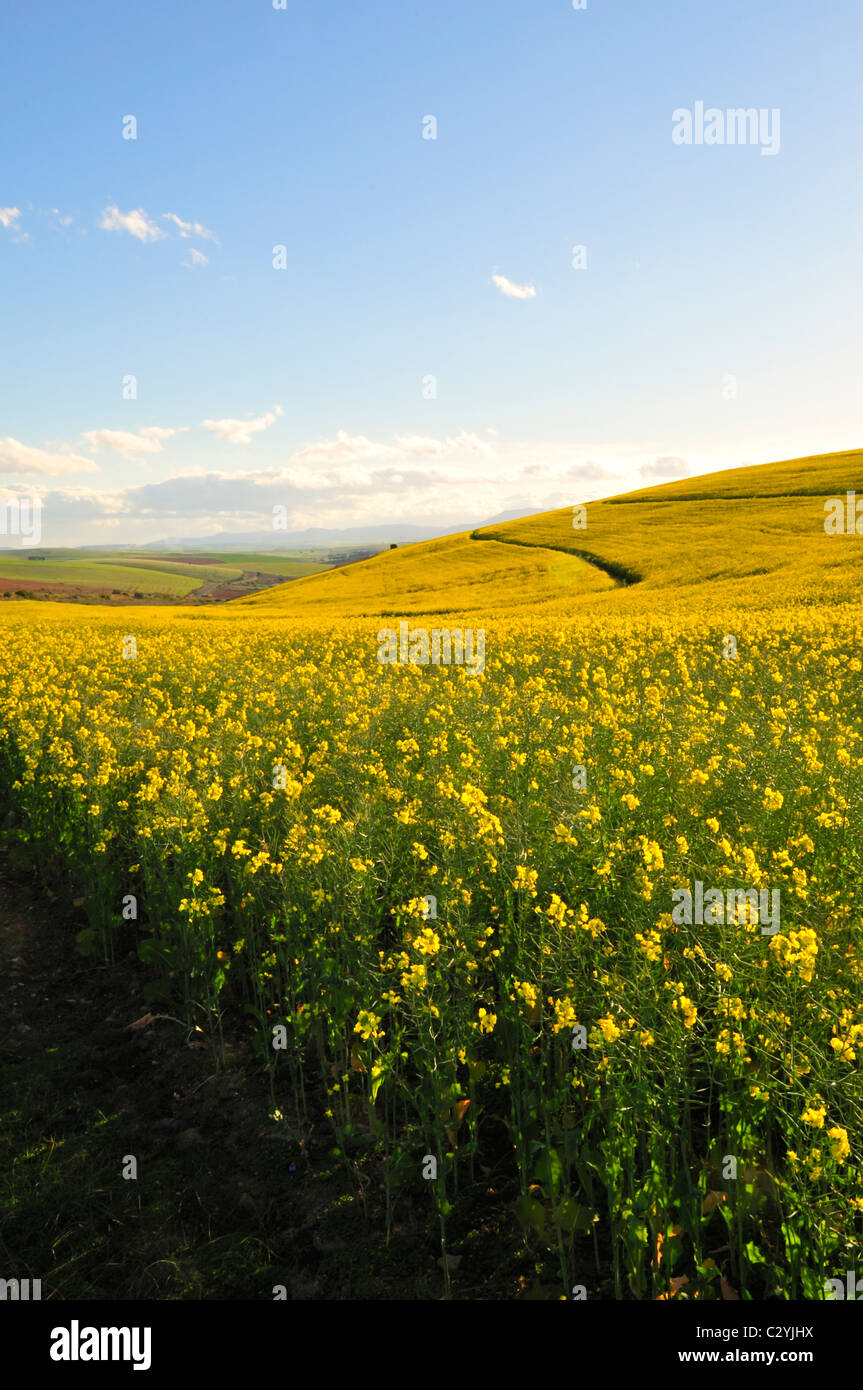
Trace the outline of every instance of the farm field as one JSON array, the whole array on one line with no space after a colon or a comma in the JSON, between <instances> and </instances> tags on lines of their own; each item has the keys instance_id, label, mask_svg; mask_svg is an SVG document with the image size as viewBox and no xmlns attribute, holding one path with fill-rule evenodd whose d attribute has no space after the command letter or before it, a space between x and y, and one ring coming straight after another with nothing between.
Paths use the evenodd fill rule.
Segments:
<instances>
[{"instance_id":1,"label":"farm field","mask_svg":"<svg viewBox=\"0 0 863 1390\"><path fill-rule=\"evenodd\" d=\"M192 596L215 603L262 587L261 576L290 580L319 572L322 566L312 559L297 558L273 559L271 555L234 557L162 556L156 553L48 551L43 559L30 559L19 551L0 551L0 593L5 597L96 603L126 604L132 599L174 603Z\"/></svg>"},{"instance_id":2,"label":"farm field","mask_svg":"<svg viewBox=\"0 0 863 1390\"><path fill-rule=\"evenodd\" d=\"M358 1296L394 1296L386 1259L419 1259L418 1273L398 1276L414 1296L636 1299L824 1299L827 1283L859 1263L863 1223L861 1047L863 1043L863 787L863 610L857 597L863 557L860 537L824 534L824 501L854 488L861 451L700 478L586 506L585 529L573 529L571 509L409 547L210 609L86 610L54 604L0 604L0 794L7 853L33 867L69 916L68 951L78 970L116 969L134 952L134 992L125 1007L142 1049L160 1017L174 1019L174 1048L201 1047L214 1074L265 1098L254 1135L278 1160L260 1162L219 1217L220 1277L235 1297L258 1297L290 1265L301 1297ZM51 1163L51 1135L7 1130L7 1244L16 1256L35 1237L34 1176ZM380 661L383 631L420 626L484 630L482 667ZM318 1264L272 1234L284 1212L318 1195ZM151 1297L200 1297L203 1277L187 1250L169 1249ZM63 1296L92 1296L107 1280L104 1252L61 1260ZM363 1228L381 1250L370 1268L354 1269L344 1233ZM124 1153L122 1105L100 1121ZM46 1261L58 1231L41 1229ZM187 582L162 567L153 581Z\"/></svg>"},{"instance_id":3,"label":"farm field","mask_svg":"<svg viewBox=\"0 0 863 1390\"><path fill-rule=\"evenodd\" d=\"M116 588L125 592L144 588L152 595L188 596L203 580L203 576L196 578L173 571L164 572L158 568L117 561L66 560L62 561L29 561L18 557L8 558L4 555L0 560L1 580L18 583L22 588L29 584L53 584L96 589L101 593Z\"/></svg>"},{"instance_id":4,"label":"farm field","mask_svg":"<svg viewBox=\"0 0 863 1390\"><path fill-rule=\"evenodd\" d=\"M218 562L255 570L267 574L280 575L290 578L296 578L319 572L329 567L326 551L319 552L311 551L242 553L224 552L220 558L213 554L209 562ZM190 563L192 559L190 555L185 563Z\"/></svg>"}]
</instances>

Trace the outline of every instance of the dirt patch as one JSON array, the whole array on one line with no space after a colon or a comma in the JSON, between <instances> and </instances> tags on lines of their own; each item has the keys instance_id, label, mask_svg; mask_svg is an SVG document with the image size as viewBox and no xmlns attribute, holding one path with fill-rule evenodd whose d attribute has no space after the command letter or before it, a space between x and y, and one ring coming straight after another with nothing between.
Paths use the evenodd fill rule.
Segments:
<instances>
[{"instance_id":1,"label":"dirt patch","mask_svg":"<svg viewBox=\"0 0 863 1390\"><path fill-rule=\"evenodd\" d=\"M213 603L226 602L234 598L247 597L257 592L289 582L288 576L277 576L246 570L240 578L227 581L213 581L204 585L182 601L186 603Z\"/></svg>"},{"instance_id":2,"label":"dirt patch","mask_svg":"<svg viewBox=\"0 0 863 1390\"><path fill-rule=\"evenodd\" d=\"M441 1299L443 1292L438 1224L425 1185L399 1198L388 1245L384 1240L383 1186L378 1161L344 1164L324 1115L325 1095L298 1116L286 1081L271 1094L266 1071L248 1049L248 1030L227 1022L225 1056L218 1059L211 1039L176 1016L172 1006L148 1004L147 979L130 940L116 942L115 964L83 959L75 950L76 933L85 926L68 903L22 869L19 846L0 845L0 1146L4 1215L0 1235L0 1277L42 1279L42 1299L271 1299L282 1284L289 1299ZM453 1284L455 1298L511 1298L519 1285L497 1229L505 1210L465 1213L463 1249L473 1248ZM122 1176L135 1159L137 1177Z\"/></svg>"},{"instance_id":3,"label":"dirt patch","mask_svg":"<svg viewBox=\"0 0 863 1390\"><path fill-rule=\"evenodd\" d=\"M19 578L12 580L0 578L0 598L11 601L46 600L61 602L95 604L102 606L129 606L142 605L151 606L183 602L169 595L143 595L139 599L130 593L115 594L100 586L77 584L68 584L58 581L36 582Z\"/></svg>"},{"instance_id":4,"label":"dirt patch","mask_svg":"<svg viewBox=\"0 0 863 1390\"><path fill-rule=\"evenodd\" d=\"M289 576L266 575L252 571L244 571L242 577L228 581L208 581L184 597L164 593L148 594L139 590L140 596L132 592L113 593L100 586L34 581L27 579L0 579L0 599L14 601L49 601L91 604L114 607L139 606L182 606L223 603L235 598L246 597L265 589L289 582Z\"/></svg>"},{"instance_id":5,"label":"dirt patch","mask_svg":"<svg viewBox=\"0 0 863 1390\"><path fill-rule=\"evenodd\" d=\"M165 560L192 565L196 564L205 565L211 565L220 561L214 561L212 557L204 556L196 556L185 554L163 554L159 551L158 560ZM229 562L230 556L227 555L225 562Z\"/></svg>"},{"instance_id":6,"label":"dirt patch","mask_svg":"<svg viewBox=\"0 0 863 1390\"><path fill-rule=\"evenodd\" d=\"M69 584L58 581L33 581L19 577L14 579L0 578L0 592L5 596L15 596L17 591L41 595L47 597L61 592L70 596L74 594L98 596L106 595L106 590L102 587L93 585Z\"/></svg>"}]
</instances>

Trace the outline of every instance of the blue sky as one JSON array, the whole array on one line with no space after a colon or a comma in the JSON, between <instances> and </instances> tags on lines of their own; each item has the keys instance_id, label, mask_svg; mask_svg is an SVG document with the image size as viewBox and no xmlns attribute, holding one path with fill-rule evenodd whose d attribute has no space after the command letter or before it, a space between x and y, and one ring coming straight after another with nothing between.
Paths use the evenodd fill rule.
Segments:
<instances>
[{"instance_id":1,"label":"blue sky","mask_svg":"<svg viewBox=\"0 0 863 1390\"><path fill-rule=\"evenodd\" d=\"M863 26L859 0L766 0L700 4L556 0L397 2L227 0L71 5L6 0L0 22L0 382L0 495L41 495L44 544L120 543L268 527L274 504L287 506L293 526L407 522L435 527L587 500L672 476L859 445L863 120L856 92ZM760 144L675 144L673 112L703 106L780 111L778 152L764 155ZM437 139L423 139L424 117L436 117ZM573 268L573 246L586 247L586 269ZM137 139L122 138L127 115L137 119ZM285 269L273 268L273 247L285 246ZM126 376L136 377L136 399L123 399Z\"/></svg>"}]
</instances>

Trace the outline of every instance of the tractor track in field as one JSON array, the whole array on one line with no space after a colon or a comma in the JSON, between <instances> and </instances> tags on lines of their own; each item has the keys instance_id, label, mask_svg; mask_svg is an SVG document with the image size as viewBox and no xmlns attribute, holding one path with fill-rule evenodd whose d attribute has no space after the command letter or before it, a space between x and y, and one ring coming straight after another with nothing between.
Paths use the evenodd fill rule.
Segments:
<instances>
[{"instance_id":1,"label":"tractor track in field","mask_svg":"<svg viewBox=\"0 0 863 1390\"><path fill-rule=\"evenodd\" d=\"M588 551L566 547L546 542L541 543L518 539L498 534L484 534L482 530L469 532L471 540L482 541L494 541L533 550L552 550L581 560L604 573L612 579L616 587L630 587L640 582L644 576L615 562L605 560Z\"/></svg>"}]
</instances>

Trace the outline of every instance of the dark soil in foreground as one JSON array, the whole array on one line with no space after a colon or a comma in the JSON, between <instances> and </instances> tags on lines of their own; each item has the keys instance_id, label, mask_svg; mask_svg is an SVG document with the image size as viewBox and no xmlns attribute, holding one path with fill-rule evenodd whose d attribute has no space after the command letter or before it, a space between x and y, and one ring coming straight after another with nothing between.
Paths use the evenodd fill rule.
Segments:
<instances>
[{"instance_id":1,"label":"dark soil in foreground","mask_svg":"<svg viewBox=\"0 0 863 1390\"><path fill-rule=\"evenodd\" d=\"M0 1255L0 1277L42 1279L42 1299L273 1299L275 1285L284 1285L289 1299L438 1299L445 1296L437 1215L425 1184L398 1197L386 1245L383 1184L370 1159L349 1170L333 1152L334 1140L325 1120L296 1121L284 1096L274 1097L285 1119L275 1120L267 1074L238 1041L227 1043L227 1061L220 1066L205 1036L168 1017L151 1018L142 994L147 979L129 942L112 966L84 959L75 951L76 913L11 861L13 849L0 845ZM536 1263L519 1244L508 1183L479 1183L458 1203L449 1221L448 1250L453 1257L452 1298L503 1299L527 1297L560 1298L560 1289L538 1282ZM137 1159L137 1179L122 1177L130 1155Z\"/></svg>"}]
</instances>

